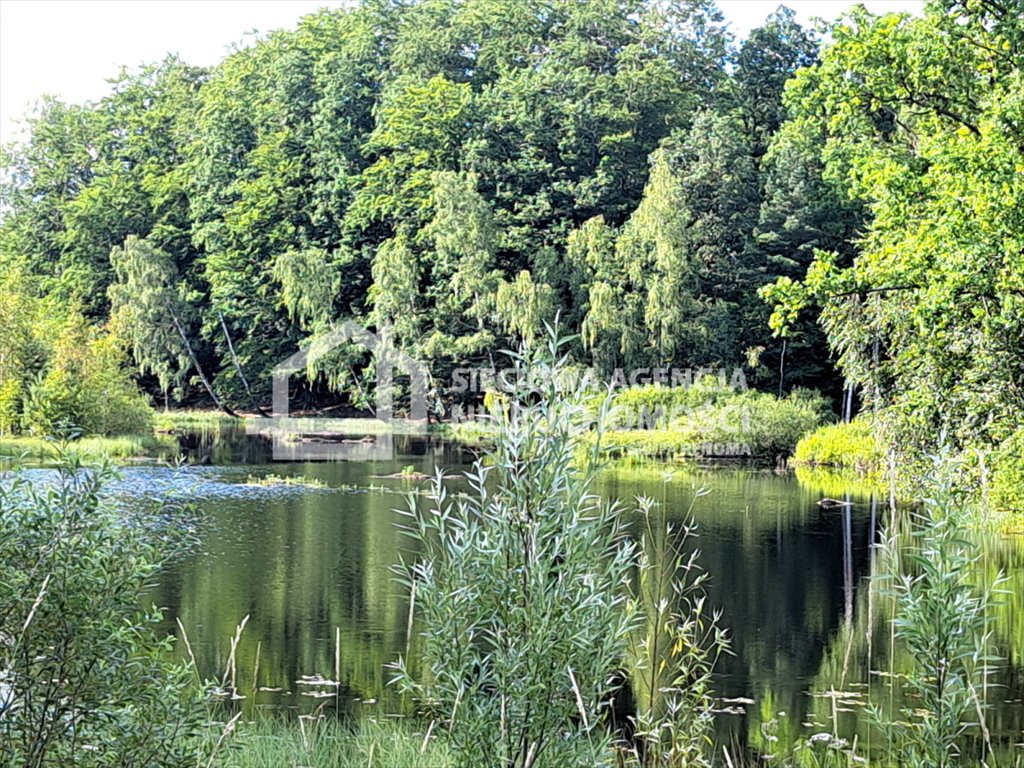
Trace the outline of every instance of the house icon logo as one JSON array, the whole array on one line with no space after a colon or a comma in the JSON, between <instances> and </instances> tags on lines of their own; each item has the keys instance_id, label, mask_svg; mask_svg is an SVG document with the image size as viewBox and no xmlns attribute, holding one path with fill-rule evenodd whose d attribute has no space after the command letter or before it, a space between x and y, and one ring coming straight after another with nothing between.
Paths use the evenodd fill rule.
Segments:
<instances>
[{"instance_id":1,"label":"house icon logo","mask_svg":"<svg viewBox=\"0 0 1024 768\"><path fill-rule=\"evenodd\" d=\"M331 332L315 338L306 346L274 367L272 418L248 420L246 433L268 436L272 441L272 458L277 461L320 461L329 460L372 461L393 459L395 454L394 438L396 434L427 434L427 389L429 374L426 366L395 348L389 326L384 326L375 333L350 320L332 328ZM361 429L354 435L350 420L315 417L294 419L290 414L290 379L293 374L306 372L319 359L346 343L357 343L373 353L375 373L375 424L373 429ZM407 418L395 417L395 371L409 378L409 405Z\"/></svg>"}]
</instances>

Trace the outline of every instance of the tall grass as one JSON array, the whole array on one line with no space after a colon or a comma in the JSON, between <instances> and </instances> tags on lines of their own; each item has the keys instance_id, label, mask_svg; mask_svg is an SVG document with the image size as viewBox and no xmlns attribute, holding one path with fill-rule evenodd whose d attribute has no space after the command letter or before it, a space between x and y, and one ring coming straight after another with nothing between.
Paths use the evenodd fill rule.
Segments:
<instances>
[{"instance_id":1,"label":"tall grass","mask_svg":"<svg viewBox=\"0 0 1024 768\"><path fill-rule=\"evenodd\" d=\"M45 438L25 436L8 436L0 438L0 457L17 458L24 456L31 459L54 460L63 454L72 455L83 461L97 461L105 459L121 459L160 455L175 452L178 444L171 438L155 436L87 437L64 443Z\"/></svg>"},{"instance_id":2,"label":"tall grass","mask_svg":"<svg viewBox=\"0 0 1024 768\"><path fill-rule=\"evenodd\" d=\"M729 648L717 614L708 607L704 585L708 575L698 564L699 551L688 547L697 530L691 516L693 503L706 492L703 488L695 493L687 521L678 526L669 523L664 503L657 505L650 499L640 499L640 520L641 530L637 585L631 607L640 620L634 631L629 653L631 685L636 703L635 735L624 751L624 765L637 768L698 768L711 765L710 751L713 716L712 673L720 655Z\"/></svg>"},{"instance_id":3,"label":"tall grass","mask_svg":"<svg viewBox=\"0 0 1024 768\"><path fill-rule=\"evenodd\" d=\"M342 723L333 716L311 715L295 719L267 716L250 721L239 721L233 739L218 754L215 764L218 768L289 768L293 766L317 768L448 768L454 764L444 744L423 728L417 728L413 722L400 719L363 720L352 724Z\"/></svg>"}]
</instances>

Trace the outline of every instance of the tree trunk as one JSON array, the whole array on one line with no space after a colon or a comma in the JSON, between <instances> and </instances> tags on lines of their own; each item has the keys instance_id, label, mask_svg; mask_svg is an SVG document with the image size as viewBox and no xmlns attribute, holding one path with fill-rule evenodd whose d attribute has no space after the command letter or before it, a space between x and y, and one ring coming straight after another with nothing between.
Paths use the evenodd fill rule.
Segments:
<instances>
[{"instance_id":1,"label":"tree trunk","mask_svg":"<svg viewBox=\"0 0 1024 768\"><path fill-rule=\"evenodd\" d=\"M171 310L170 314L175 327L183 343L191 361L197 372L207 392L218 408L228 415L237 418L237 414L225 403L220 400L215 393L199 362L183 329L175 313Z\"/></svg>"},{"instance_id":2,"label":"tree trunk","mask_svg":"<svg viewBox=\"0 0 1024 768\"><path fill-rule=\"evenodd\" d=\"M255 411L265 418L269 418L270 414L266 413L255 400L252 394L250 387L238 360L235 350L222 313L218 312L219 321L227 342L234 366L242 382L250 402Z\"/></svg>"}]
</instances>

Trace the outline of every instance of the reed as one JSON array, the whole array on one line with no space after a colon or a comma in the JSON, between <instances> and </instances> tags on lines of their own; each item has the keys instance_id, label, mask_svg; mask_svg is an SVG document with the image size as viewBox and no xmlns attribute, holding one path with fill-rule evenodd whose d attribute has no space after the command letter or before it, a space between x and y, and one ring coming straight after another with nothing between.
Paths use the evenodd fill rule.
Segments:
<instances>
[{"instance_id":1,"label":"reed","mask_svg":"<svg viewBox=\"0 0 1024 768\"><path fill-rule=\"evenodd\" d=\"M99 461L105 459L124 459L148 456L157 456L172 453L176 450L177 444L173 439L149 436L87 437L64 443L45 438L26 436L0 436L0 457L36 459L50 461L56 460L62 455L73 455L84 461Z\"/></svg>"},{"instance_id":2,"label":"reed","mask_svg":"<svg viewBox=\"0 0 1024 768\"><path fill-rule=\"evenodd\" d=\"M656 504L650 499L640 499L640 539L637 586L629 608L640 618L630 646L631 682L636 704L635 735L625 751L625 765L640 768L698 768L711 765L709 750L713 721L712 673L720 655L728 651L728 642L717 613L708 607L704 587L708 574L698 565L699 551L691 545L697 530L692 518L693 505L707 490L699 488L694 494L684 522L674 526L667 518L665 503ZM665 483L671 482L671 475L665 475Z\"/></svg>"}]
</instances>

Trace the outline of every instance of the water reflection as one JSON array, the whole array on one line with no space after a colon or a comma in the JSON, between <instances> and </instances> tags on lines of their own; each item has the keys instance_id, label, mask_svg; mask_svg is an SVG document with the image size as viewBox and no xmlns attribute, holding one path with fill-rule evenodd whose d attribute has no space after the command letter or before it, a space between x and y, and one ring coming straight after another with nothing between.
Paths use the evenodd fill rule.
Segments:
<instances>
[{"instance_id":1,"label":"water reflection","mask_svg":"<svg viewBox=\"0 0 1024 768\"><path fill-rule=\"evenodd\" d=\"M194 502L203 542L196 553L170 566L150 597L168 610L169 628L177 617L186 629L202 672L209 678L222 675L236 623L250 616L237 653L242 705L311 708L324 702L296 683L305 675L321 675L341 683L326 701L347 714L371 710L402 711L409 707L387 685L386 664L410 650L415 658L416 638L407 638L408 602L390 570L411 542L399 532L401 493L416 489L416 482L384 477L408 467L430 475L438 465L457 470L471 458L444 445L421 439L404 443L393 462L266 464L265 447L251 441L222 439L208 447L215 461L246 462L245 476L286 475L317 479L329 488L313 492L295 486L276 493L195 495ZM824 730L870 738L858 713L869 695L888 695L878 672L904 664L888 645L890 605L869 586L869 576L883 566L875 548L885 503L850 488L833 504L821 505L822 491L798 483L792 476L765 471L675 471L670 478L662 469L629 468L608 471L600 480L600 493L627 501L639 495L652 496L678 518L686 513L696 486L711 489L695 506L702 565L711 573L709 597L731 634L733 654L721 662L716 686L723 699L718 737L756 750L764 746L766 732ZM1024 548L1019 540L985 539L985 572L990 578L1001 569L1013 576L1012 592L992 620L1000 651L1010 661L992 673L993 735L1005 741L1020 738L1024 597ZM237 466L203 470L229 473L222 480L239 483ZM826 695L833 690L851 694L845 698Z\"/></svg>"}]
</instances>

